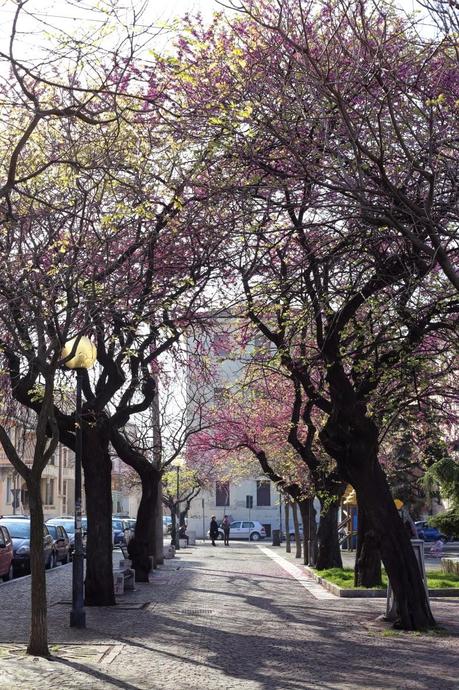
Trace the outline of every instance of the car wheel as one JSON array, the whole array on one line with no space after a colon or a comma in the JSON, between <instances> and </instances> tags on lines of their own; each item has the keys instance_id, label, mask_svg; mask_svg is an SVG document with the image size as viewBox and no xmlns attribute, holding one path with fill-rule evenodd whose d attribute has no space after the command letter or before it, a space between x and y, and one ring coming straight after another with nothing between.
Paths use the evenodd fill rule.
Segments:
<instances>
[{"instance_id":1,"label":"car wheel","mask_svg":"<svg viewBox=\"0 0 459 690\"><path fill-rule=\"evenodd\" d=\"M9 570L3 577L3 581L7 582L8 581L12 579L13 579L13 567L11 564Z\"/></svg>"},{"instance_id":2,"label":"car wheel","mask_svg":"<svg viewBox=\"0 0 459 690\"><path fill-rule=\"evenodd\" d=\"M255 532L251 534L250 539L252 541L256 541L260 540L260 534L256 532Z\"/></svg>"}]
</instances>

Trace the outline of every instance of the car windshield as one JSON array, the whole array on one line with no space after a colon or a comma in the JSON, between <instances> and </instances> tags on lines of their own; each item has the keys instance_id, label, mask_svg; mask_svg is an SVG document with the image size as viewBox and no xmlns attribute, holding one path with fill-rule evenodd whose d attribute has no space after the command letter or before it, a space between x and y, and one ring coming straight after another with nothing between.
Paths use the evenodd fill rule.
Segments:
<instances>
[{"instance_id":1,"label":"car windshield","mask_svg":"<svg viewBox=\"0 0 459 690\"><path fill-rule=\"evenodd\" d=\"M30 522L23 520L19 520L17 521L2 521L2 525L6 526L12 538L30 538Z\"/></svg>"},{"instance_id":2,"label":"car windshield","mask_svg":"<svg viewBox=\"0 0 459 690\"><path fill-rule=\"evenodd\" d=\"M123 522L120 520L112 520L112 524L114 529L122 531L124 529Z\"/></svg>"},{"instance_id":3,"label":"car windshield","mask_svg":"<svg viewBox=\"0 0 459 690\"><path fill-rule=\"evenodd\" d=\"M62 525L65 529L67 533L74 534L74 521L75 520L71 519L60 520L57 519L52 521L46 523L46 524L49 528L54 525Z\"/></svg>"},{"instance_id":4,"label":"car windshield","mask_svg":"<svg viewBox=\"0 0 459 690\"><path fill-rule=\"evenodd\" d=\"M57 538L57 526L47 524L47 527L50 534L53 538Z\"/></svg>"}]
</instances>

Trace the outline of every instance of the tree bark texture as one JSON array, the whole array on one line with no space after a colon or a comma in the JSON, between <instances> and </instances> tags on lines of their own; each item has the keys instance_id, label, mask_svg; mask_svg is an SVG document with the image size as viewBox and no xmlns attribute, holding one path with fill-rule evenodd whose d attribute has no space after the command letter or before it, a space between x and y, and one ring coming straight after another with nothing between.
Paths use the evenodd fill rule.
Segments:
<instances>
[{"instance_id":1,"label":"tree bark texture","mask_svg":"<svg viewBox=\"0 0 459 690\"><path fill-rule=\"evenodd\" d=\"M43 524L44 520L43 509L40 491L40 478L31 476L27 482L27 486L29 494L29 501L31 524L30 554L31 572L31 627L27 653L31 655L46 657L50 656L47 635L47 607L46 584L45 565L43 556L44 544Z\"/></svg>"},{"instance_id":2,"label":"tree bark texture","mask_svg":"<svg viewBox=\"0 0 459 690\"><path fill-rule=\"evenodd\" d=\"M111 483L111 477L112 465L109 453L109 433L105 419L98 419L95 424L88 423L87 418L83 423L83 449L82 462L84 474L88 526L86 556L85 601L86 606L106 606L115 605L113 570L112 502Z\"/></svg>"},{"instance_id":3,"label":"tree bark texture","mask_svg":"<svg viewBox=\"0 0 459 690\"><path fill-rule=\"evenodd\" d=\"M284 504L285 527L286 543L286 552L291 553L290 527L290 505L287 499Z\"/></svg>"},{"instance_id":4,"label":"tree bark texture","mask_svg":"<svg viewBox=\"0 0 459 690\"><path fill-rule=\"evenodd\" d=\"M302 517L303 529L303 542L304 564L313 567L316 565L317 553L317 533L315 517L315 510L313 504L313 498L307 498L309 499L299 501L298 503Z\"/></svg>"},{"instance_id":5,"label":"tree bark texture","mask_svg":"<svg viewBox=\"0 0 459 690\"><path fill-rule=\"evenodd\" d=\"M302 550L300 534L299 530L298 509L297 503L298 502L294 501L292 507L292 512L294 525L295 541L296 550L295 557L300 559L302 555Z\"/></svg>"},{"instance_id":6,"label":"tree bark texture","mask_svg":"<svg viewBox=\"0 0 459 690\"><path fill-rule=\"evenodd\" d=\"M343 567L338 534L338 516L339 498L329 503L326 509L321 516L317 536L318 545L317 552L317 561L316 568L320 570L337 567L341 568Z\"/></svg>"},{"instance_id":7,"label":"tree bark texture","mask_svg":"<svg viewBox=\"0 0 459 690\"><path fill-rule=\"evenodd\" d=\"M155 534L154 543L155 547L154 558L156 566L164 563L164 550L163 521L162 498L162 483L159 477L158 481L157 496L155 510L155 515L154 530Z\"/></svg>"},{"instance_id":8,"label":"tree bark texture","mask_svg":"<svg viewBox=\"0 0 459 690\"><path fill-rule=\"evenodd\" d=\"M142 453L132 446L128 439L116 429L111 429L111 442L120 459L135 470L140 478L142 491L137 516L134 537L129 541L128 549L136 575L136 581L148 582L148 575L152 566L156 567L157 542L160 541L161 547L163 540L161 516L161 531L157 535L157 503L159 495L158 484L160 484L161 473Z\"/></svg>"},{"instance_id":9,"label":"tree bark texture","mask_svg":"<svg viewBox=\"0 0 459 690\"><path fill-rule=\"evenodd\" d=\"M340 405L329 417L320 434L321 439L327 452L337 461L339 473L355 488L359 510L363 510L379 546L382 559L392 586L397 603L398 617L395 626L408 630L421 630L435 626L435 621L433 617L422 577L408 536L394 504L386 477L378 461L378 430L372 421L366 415L364 409L360 410L356 407L347 413Z\"/></svg>"},{"instance_id":10,"label":"tree bark texture","mask_svg":"<svg viewBox=\"0 0 459 690\"><path fill-rule=\"evenodd\" d=\"M354 582L356 587L382 587L382 578L381 561L378 537L372 527L363 507L358 509L358 522L357 545L354 573Z\"/></svg>"},{"instance_id":11,"label":"tree bark texture","mask_svg":"<svg viewBox=\"0 0 459 690\"><path fill-rule=\"evenodd\" d=\"M158 498L158 483L160 483L160 473L150 464L140 471L142 490L141 500L139 505L134 536L129 543L129 552L132 559L132 564L135 571L135 577L137 582L148 582L153 558L153 567L155 567L155 559L157 535L156 524L157 520L156 505Z\"/></svg>"}]
</instances>

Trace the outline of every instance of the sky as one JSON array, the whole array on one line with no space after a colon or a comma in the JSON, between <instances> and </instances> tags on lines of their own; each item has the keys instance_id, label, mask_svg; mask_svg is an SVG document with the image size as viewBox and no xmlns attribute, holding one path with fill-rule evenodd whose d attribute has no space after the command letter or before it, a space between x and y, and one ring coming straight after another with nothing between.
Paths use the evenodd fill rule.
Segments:
<instances>
[{"instance_id":1,"label":"sky","mask_svg":"<svg viewBox=\"0 0 459 690\"><path fill-rule=\"evenodd\" d=\"M38 60L42 50L49 46L57 35L73 34L84 28L95 36L107 16L98 7L105 8L110 6L115 7L119 18L131 25L134 7L137 13L141 10L141 18L137 23L140 28L153 25L162 28L176 17L182 17L186 12L195 13L200 12L206 18L210 18L215 11L221 10L216 0L27 0L20 17L15 45L15 56L22 61L25 59ZM16 0L0 0L0 51L8 52L9 37L17 4ZM106 37L105 44L109 45L111 39Z\"/></svg>"},{"instance_id":2,"label":"sky","mask_svg":"<svg viewBox=\"0 0 459 690\"><path fill-rule=\"evenodd\" d=\"M103 9L110 6L115 7L121 18L131 16L133 6L137 11L143 7L141 24L155 24L159 26L187 13L201 12L205 18L210 18L213 12L222 10L222 6L215 0L26 0L19 25L19 35L17 41L17 49L21 54L21 60L26 56L35 57L40 54L40 50L51 40L50 35L56 35L56 30L71 33L85 26L97 33L97 27L101 25L104 18ZM16 0L0 0L0 50L6 51L14 12L17 5ZM417 0L396 0L397 4L407 11L412 11L417 4Z\"/></svg>"}]
</instances>

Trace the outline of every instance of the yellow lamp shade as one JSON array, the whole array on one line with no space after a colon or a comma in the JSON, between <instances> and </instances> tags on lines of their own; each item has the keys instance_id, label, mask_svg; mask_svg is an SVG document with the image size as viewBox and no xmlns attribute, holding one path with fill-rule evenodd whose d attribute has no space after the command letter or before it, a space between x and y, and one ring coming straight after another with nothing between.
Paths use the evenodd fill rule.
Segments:
<instances>
[{"instance_id":1,"label":"yellow lamp shade","mask_svg":"<svg viewBox=\"0 0 459 690\"><path fill-rule=\"evenodd\" d=\"M97 358L97 351L96 347L89 338L85 336L81 336L80 338L74 338L66 342L61 352L62 360L69 356L75 348L75 355L72 358L65 362L65 366L71 369L83 368L90 369L94 364ZM78 341L76 348L74 342Z\"/></svg>"}]
</instances>

